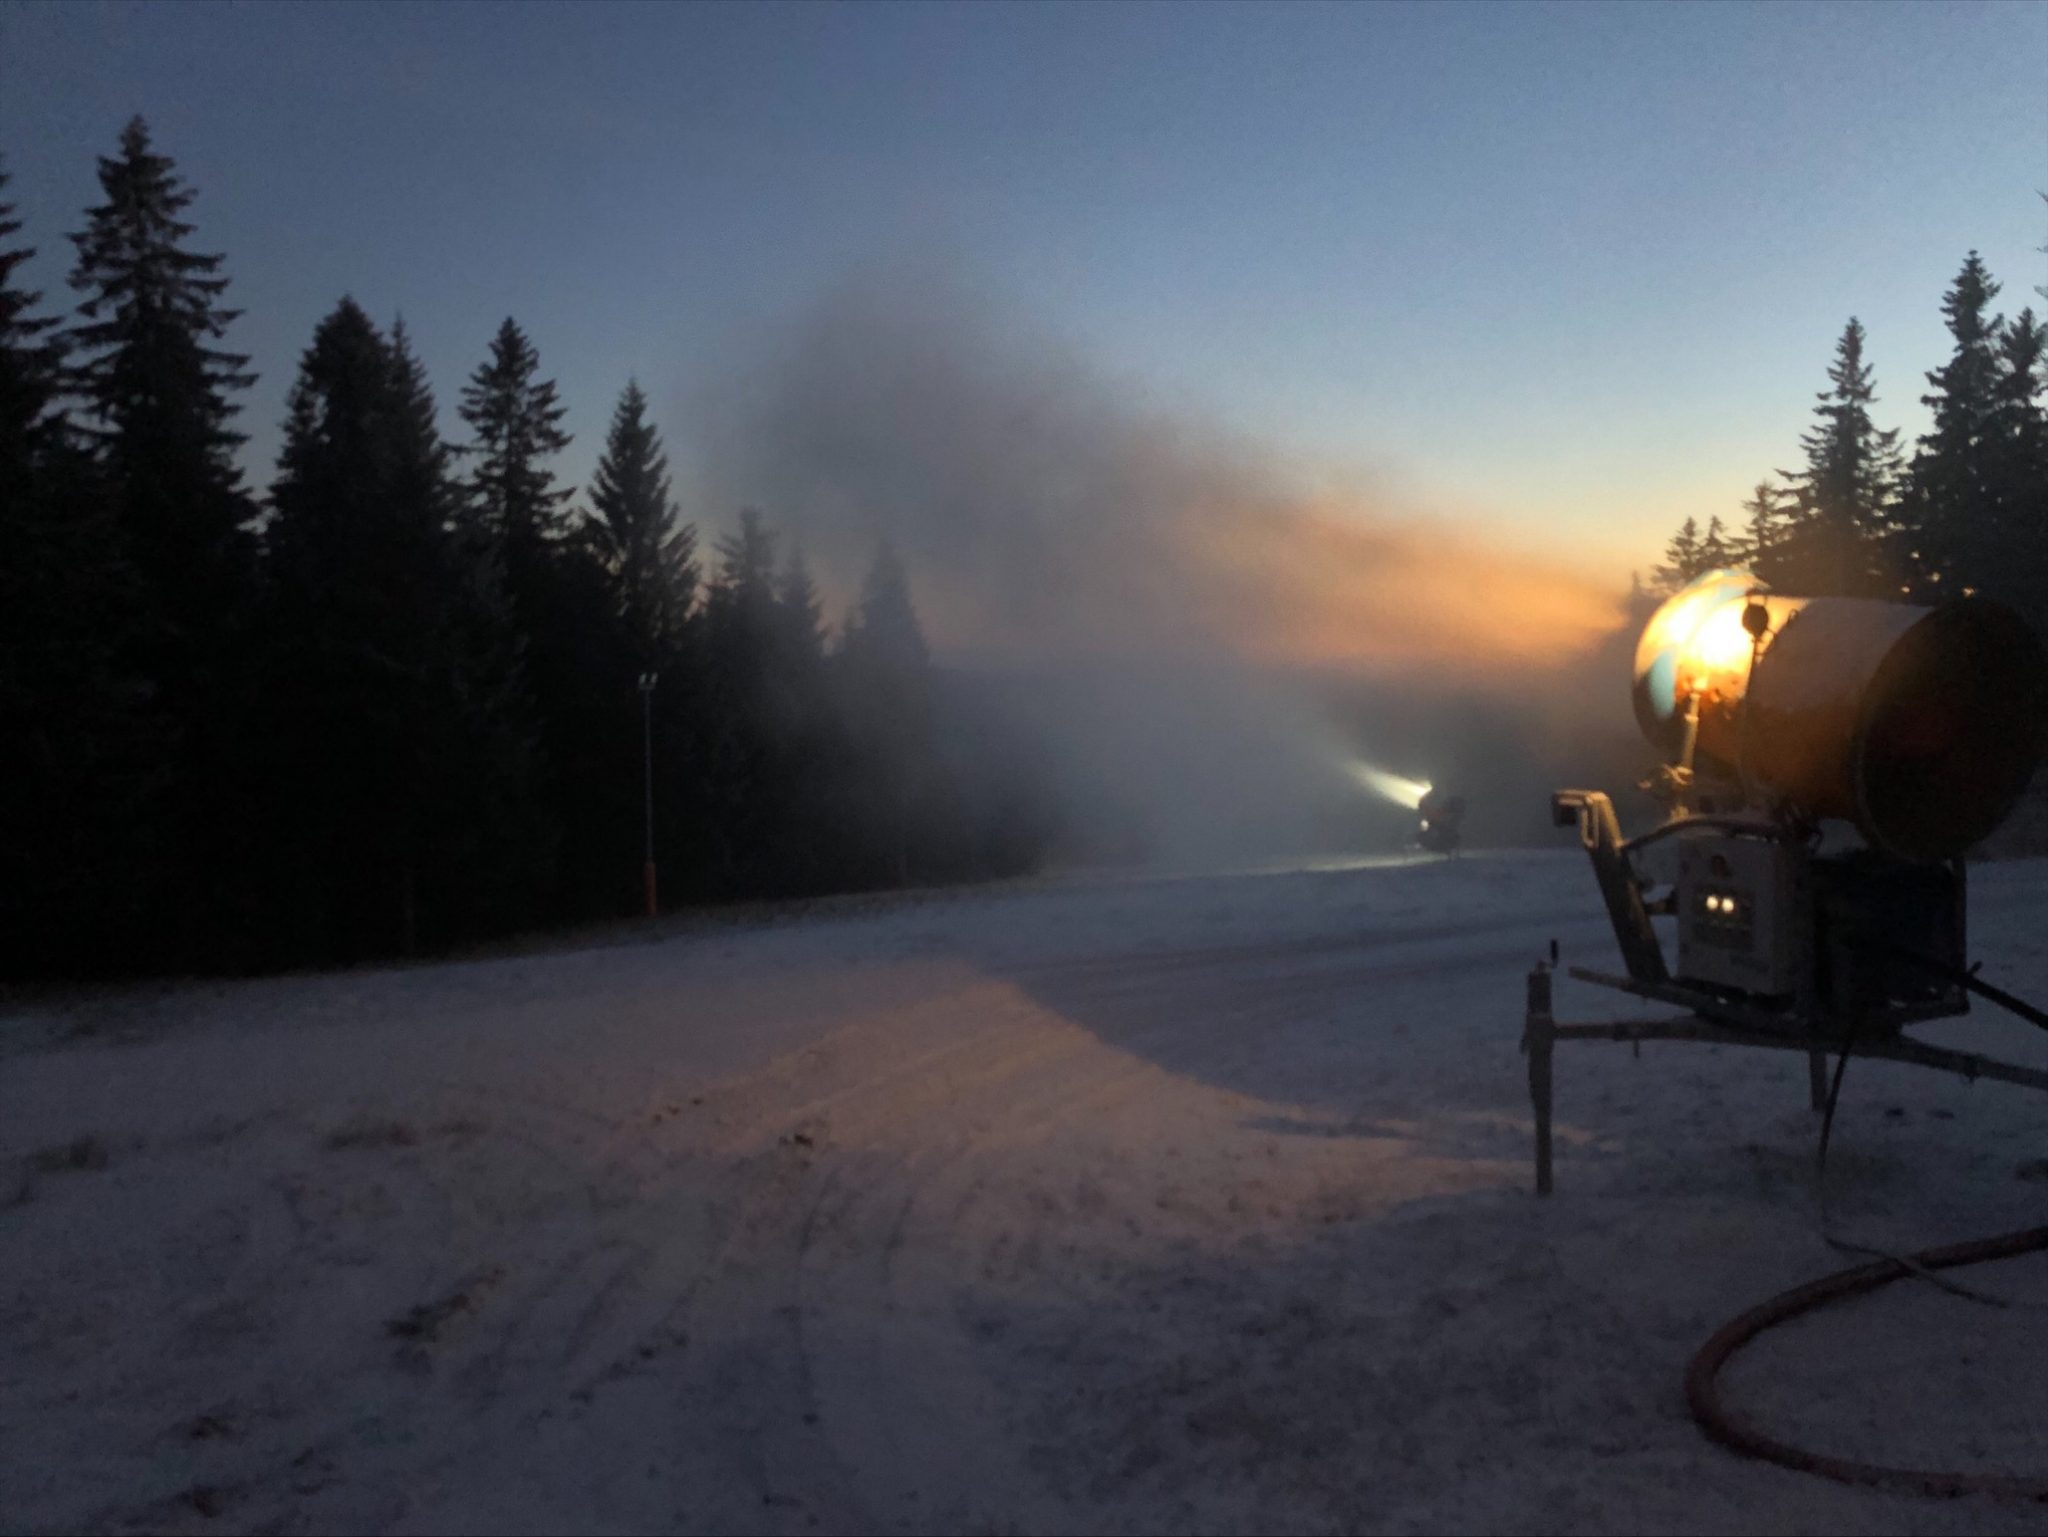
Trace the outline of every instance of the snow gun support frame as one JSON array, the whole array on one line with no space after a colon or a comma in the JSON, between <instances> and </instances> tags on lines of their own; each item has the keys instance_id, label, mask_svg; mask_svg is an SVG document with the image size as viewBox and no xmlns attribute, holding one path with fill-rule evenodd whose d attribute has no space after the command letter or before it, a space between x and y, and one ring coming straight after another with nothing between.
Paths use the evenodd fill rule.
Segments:
<instances>
[{"instance_id":1,"label":"snow gun support frame","mask_svg":"<svg viewBox=\"0 0 2048 1537\"><path fill-rule=\"evenodd\" d=\"M1749 999L1732 989L1711 987L1671 975L1650 917L1674 910L1680 895L1649 903L1629 858L1631 852L1686 825L1673 822L1632 843L1623 842L1610 799L1600 792L1568 791L1553 797L1553 815L1566 826L1575 822L1589 855L1629 974L1621 977L1574 965L1567 972L1576 979L1688 1010L1684 1015L1561 1024L1552 1013L1556 950L1528 973L1521 1049L1526 1058L1534 1121L1535 1189L1540 1197L1553 1193L1553 1054L1559 1041L1627 1041L1639 1052L1643 1041L1680 1041L1801 1052L1807 1055L1810 1104L1817 1113L1828 1103L1828 1054L1885 1059L2048 1091L2048 1071L1928 1044L1903 1034L1910 1023L1966 1012L1968 991L1980 993L2046 1027L2048 1019L1963 970L1912 953L1908 966L1930 974L1937 986L1917 1000L1872 1004L1865 988L1829 995L1823 966L1809 967L1806 986L1790 1000ZM1960 904L1961 874L1957 866L1955 891ZM1829 1005L1850 1000L1850 1013ZM1717 818L1686 819L1712 825ZM1851 942L1847 954L1864 953ZM1753 825L1726 819L1747 831Z\"/></svg>"},{"instance_id":2,"label":"snow gun support frame","mask_svg":"<svg viewBox=\"0 0 2048 1537\"><path fill-rule=\"evenodd\" d=\"M1550 1012L1555 951L1530 974L1523 1041L1536 1113L1538 1193L1551 1190L1552 1054L1559 1040L1687 1040L1805 1052L1814 1108L1828 1104L1827 1055L1872 1056L2048 1089L2048 1074L1907 1039L1907 1025L1966 1012L1973 991L2048 1029L2048 1015L1980 982L1966 960L1965 852L1995 829L2025 790L2048 737L2048 668L2031 630L2007 608L1977 597L1926 607L1865 599L1781 595L1736 569L1709 572L1673 596L1649 618L1634 659L1633 706L1639 725L1664 762L1644 786L1668 806L1665 823L1626 842L1608 795L1568 789L1551 797L1555 825L1575 828L1592 864L1626 971L1623 977L1572 967L1573 977L1688 1011L1679 1017L1560 1025ZM1667 839L1677 867L1668 891L1652 900L1637 855ZM1651 919L1676 919L1676 961L1668 959ZM1850 847L1827 850L1824 823L1853 827Z\"/></svg>"}]
</instances>

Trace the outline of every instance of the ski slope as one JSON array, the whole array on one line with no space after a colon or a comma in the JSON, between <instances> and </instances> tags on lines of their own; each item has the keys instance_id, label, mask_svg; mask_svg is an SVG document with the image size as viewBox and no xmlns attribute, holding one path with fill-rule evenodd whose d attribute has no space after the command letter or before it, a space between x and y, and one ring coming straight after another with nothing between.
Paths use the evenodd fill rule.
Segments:
<instances>
[{"instance_id":1,"label":"ski slope","mask_svg":"<svg viewBox=\"0 0 2048 1537\"><path fill-rule=\"evenodd\" d=\"M945 1532L958 1530L2039 1531L2036 1509L1860 1493L1731 1457L1695 1433L1678 1385L1689 1352L1728 1314L1843 1261L1819 1240L1803 1058L1687 1047L1560 1046L1558 1194L1533 1198L1520 1014L1523 973L1554 936L1570 961L1615 963L1583 857L1561 850L1163 879L1095 878L829 907L782 921L625 931L552 952L245 982L45 995L0 1013L0 1530ZM1824 1450L1941 1466L2048 1474L2048 1384L2039 1314L1976 1307L1915 1284L1774 1333L1729 1370L1730 1398ZM1834 1222L1870 1242L1914 1247L2044 1220L2044 1103L2023 1091L1864 1062L1850 1067L1828 1180ZM1980 866L1972 917L1988 977L2048 995L2048 861ZM2048 1065L2048 1038L1983 1011L1927 1036ZM2048 1301L2048 1263L2025 1259L1971 1273L1981 1286ZM1561 1017L1619 1015L1627 1001L1561 982Z\"/></svg>"}]
</instances>

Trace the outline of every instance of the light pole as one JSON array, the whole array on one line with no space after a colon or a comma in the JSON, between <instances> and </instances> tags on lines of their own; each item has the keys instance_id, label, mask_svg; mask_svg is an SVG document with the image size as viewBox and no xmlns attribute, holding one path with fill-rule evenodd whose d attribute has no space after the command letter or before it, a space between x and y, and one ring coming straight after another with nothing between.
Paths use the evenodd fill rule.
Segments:
<instances>
[{"instance_id":1,"label":"light pole","mask_svg":"<svg viewBox=\"0 0 2048 1537\"><path fill-rule=\"evenodd\" d=\"M652 919L658 914L657 875L654 846L652 757L651 744L651 700L658 678L657 672L647 671L639 675L638 686L643 706L643 754L645 839L643 873L646 915Z\"/></svg>"}]
</instances>

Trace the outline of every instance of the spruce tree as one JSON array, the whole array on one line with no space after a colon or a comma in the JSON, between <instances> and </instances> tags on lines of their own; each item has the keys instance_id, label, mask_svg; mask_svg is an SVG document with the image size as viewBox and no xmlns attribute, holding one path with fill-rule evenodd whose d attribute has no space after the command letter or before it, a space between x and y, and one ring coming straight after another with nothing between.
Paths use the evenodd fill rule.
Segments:
<instances>
[{"instance_id":1,"label":"spruce tree","mask_svg":"<svg viewBox=\"0 0 2048 1537\"><path fill-rule=\"evenodd\" d=\"M785 785L777 751L781 685L776 669L781 614L777 598L776 538L756 509L743 509L737 529L717 542L718 567L707 594L705 609L704 689L706 748L703 770L707 827L719 888L727 894L758 895L775 889L771 847L777 820L786 810Z\"/></svg>"},{"instance_id":2,"label":"spruce tree","mask_svg":"<svg viewBox=\"0 0 2048 1537\"><path fill-rule=\"evenodd\" d=\"M824 655L824 630L823 611L816 585L799 545L793 541L775 584L778 641L781 648L780 662L796 676L814 674Z\"/></svg>"},{"instance_id":3,"label":"spruce tree","mask_svg":"<svg viewBox=\"0 0 2048 1537\"><path fill-rule=\"evenodd\" d=\"M270 706L294 810L270 842L289 851L300 905L294 948L306 958L344 959L408 948L413 936L413 885L425 817L417 796L426 770L424 731L439 659L434 654L437 544L443 536L433 512L395 494L400 403L396 366L382 336L361 308L346 297L317 327L292 389L267 538L276 605L270 660L276 671Z\"/></svg>"},{"instance_id":4,"label":"spruce tree","mask_svg":"<svg viewBox=\"0 0 2048 1537\"><path fill-rule=\"evenodd\" d=\"M1688 516L1667 544L1664 559L1654 573L1657 584L1667 592L1675 592L1689 583L1701 572L1702 545L1696 518Z\"/></svg>"},{"instance_id":5,"label":"spruce tree","mask_svg":"<svg viewBox=\"0 0 2048 1537\"><path fill-rule=\"evenodd\" d=\"M885 541L879 547L853 612L849 615L835 659L843 710L860 771L858 800L874 837L879 869L868 873L901 885L910 883L919 866L917 805L938 799L932 741L933 705L928 651L914 610L905 573L891 545ZM934 813L923 825L931 831L939 819Z\"/></svg>"},{"instance_id":6,"label":"spruce tree","mask_svg":"<svg viewBox=\"0 0 2048 1537\"><path fill-rule=\"evenodd\" d=\"M565 506L572 492L556 486L548 461L567 447L572 438L559 425L565 414L552 381L538 379L538 352L509 316L494 337L487 360L478 366L463 391L459 413L475 437L466 450L476 460L468 482L470 512L501 546L515 606L529 630L537 619L548 565L572 525Z\"/></svg>"},{"instance_id":7,"label":"spruce tree","mask_svg":"<svg viewBox=\"0 0 2048 1537\"><path fill-rule=\"evenodd\" d=\"M906 574L892 544L885 540L880 544L844 633L840 654L853 662L906 677L921 677L928 665L928 652L911 598Z\"/></svg>"},{"instance_id":8,"label":"spruce tree","mask_svg":"<svg viewBox=\"0 0 2048 1537\"><path fill-rule=\"evenodd\" d=\"M1786 517L1785 494L1781 488L1769 481L1759 481L1749 498L1741 504L1744 530L1740 546L1740 558L1747 562L1754 573L1768 583L1772 581L1776 563L1777 547L1783 535Z\"/></svg>"},{"instance_id":9,"label":"spruce tree","mask_svg":"<svg viewBox=\"0 0 2048 1537\"><path fill-rule=\"evenodd\" d=\"M647 401L636 382L629 382L617 405L589 493L591 511L582 524L584 534L611 586L614 608L642 669L656 669L673 659L697 596L696 529L678 521L665 457L656 429L647 418Z\"/></svg>"},{"instance_id":10,"label":"spruce tree","mask_svg":"<svg viewBox=\"0 0 2048 1537\"><path fill-rule=\"evenodd\" d=\"M1994 566L1983 574L1982 583L1989 591L2011 598L2029 611L2039 629L2048 634L2048 327L2028 308L2008 322L2000 337L1995 401L1992 418L1991 475L2000 516Z\"/></svg>"},{"instance_id":11,"label":"spruce tree","mask_svg":"<svg viewBox=\"0 0 2048 1537\"><path fill-rule=\"evenodd\" d=\"M1932 411L1932 429L1919 440L1904 491L1904 517L1917 558L1915 575L1935 594L1981 584L1996 569L2006 515L1998 479L1998 447L1994 422L1998 404L2000 318L1988 310L2000 289L1973 250L1943 299L1942 309L1955 347L1947 363L1925 375L1933 390L1921 399Z\"/></svg>"},{"instance_id":12,"label":"spruce tree","mask_svg":"<svg viewBox=\"0 0 2048 1537\"><path fill-rule=\"evenodd\" d=\"M40 295L16 285L17 271L34 253L8 244L21 228L11 204L0 199L0 744L0 840L7 877L0 881L0 977L123 971L167 960L149 904L165 862L154 829L163 812L161 761L175 742L137 665L147 647L135 624L141 596L105 488L66 430L59 406L63 352L53 318L38 313Z\"/></svg>"},{"instance_id":13,"label":"spruce tree","mask_svg":"<svg viewBox=\"0 0 2048 1537\"><path fill-rule=\"evenodd\" d=\"M228 425L239 408L231 398L254 382L246 356L216 346L238 314L219 303L228 283L219 273L223 256L189 251L184 244L195 228L180 217L196 195L178 179L172 160L154 150L141 117L124 128L117 155L99 158L99 180L105 201L88 211L86 229L72 237L77 257L69 282L83 296L66 340L73 357L72 381L85 406L84 429L95 444L119 509L125 537L172 638L211 631L248 597L251 545L246 529L253 510L242 490L233 454L244 439Z\"/></svg>"},{"instance_id":14,"label":"spruce tree","mask_svg":"<svg viewBox=\"0 0 2048 1537\"><path fill-rule=\"evenodd\" d=\"M419 902L433 938L485 933L537 920L540 894L556 853L551 825L538 799L537 724L527 679L523 643L514 620L500 550L474 520L462 516L464 492L453 470L454 453L442 437L432 389L401 318L392 327L388 346L397 406L393 447L393 494L420 524L440 530L440 641L447 698L428 720L428 804L440 809L420 877Z\"/></svg>"},{"instance_id":15,"label":"spruce tree","mask_svg":"<svg viewBox=\"0 0 2048 1537\"><path fill-rule=\"evenodd\" d=\"M34 463L54 447L60 430L57 403L64 358L62 342L52 334L57 320L35 313L43 295L15 286L17 269L34 255L32 249L6 247L22 228L12 204L4 200L9 175L0 164L0 499L24 493Z\"/></svg>"},{"instance_id":16,"label":"spruce tree","mask_svg":"<svg viewBox=\"0 0 2048 1537\"><path fill-rule=\"evenodd\" d=\"M707 597L706 614L720 661L743 669L758 667L774 635L777 606L776 548L778 541L756 508L741 511L738 529L717 541L718 569Z\"/></svg>"},{"instance_id":17,"label":"spruce tree","mask_svg":"<svg viewBox=\"0 0 2048 1537\"><path fill-rule=\"evenodd\" d=\"M1817 395L1816 425L1802 437L1805 467L1785 475L1794 490L1795 508L1776 560L1781 585L1810 594L1875 594L1896 590L1901 554L1897 546L1896 499L1901 470L1897 430L1878 430L1869 411L1876 400L1872 369L1864 361L1865 332L1853 316L1840 336L1829 372L1830 389Z\"/></svg>"},{"instance_id":18,"label":"spruce tree","mask_svg":"<svg viewBox=\"0 0 2048 1537\"><path fill-rule=\"evenodd\" d=\"M1706 531L1701 538L1698 555L1698 569L1701 574L1730 566L1735 557L1734 548L1719 517L1712 514Z\"/></svg>"},{"instance_id":19,"label":"spruce tree","mask_svg":"<svg viewBox=\"0 0 2048 1537\"><path fill-rule=\"evenodd\" d=\"M288 915L287 952L303 959L345 958L403 950L507 920L503 887L526 860L516 658L506 617L490 608L492 568L468 569L464 529L452 526L447 451L434 427L431 394L405 337L387 341L359 306L346 297L318 326L292 391L267 537L274 588L267 714L274 724L275 774L292 789L267 843L285 854L278 907Z\"/></svg>"},{"instance_id":20,"label":"spruce tree","mask_svg":"<svg viewBox=\"0 0 2048 1537\"><path fill-rule=\"evenodd\" d=\"M184 963L227 964L244 916L238 898L252 851L239 813L257 787L249 779L246 629L259 591L250 506L235 463L234 396L253 382L245 357L219 346L236 314L223 306L222 256L187 249L194 226L181 217L195 197L137 117L124 128L116 154L99 159L102 203L88 211L84 230L72 237L78 320L65 332L81 430L137 583L132 622L166 730L161 742L167 803L155 821L163 840L161 861L137 868L137 888L162 893L162 925Z\"/></svg>"},{"instance_id":21,"label":"spruce tree","mask_svg":"<svg viewBox=\"0 0 2048 1537\"><path fill-rule=\"evenodd\" d=\"M639 873L637 852L629 863L611 845L620 838L618 805L635 767L637 710L622 711L621 701L635 703L636 660L618 645L607 580L567 504L572 492L556 485L550 460L570 443L554 383L540 378L537 352L509 317L464 390L460 413L473 434L465 513L498 549L535 712L540 802L553 831L549 841L562 855L552 892L556 912L576 916L619 910L618 872Z\"/></svg>"}]
</instances>

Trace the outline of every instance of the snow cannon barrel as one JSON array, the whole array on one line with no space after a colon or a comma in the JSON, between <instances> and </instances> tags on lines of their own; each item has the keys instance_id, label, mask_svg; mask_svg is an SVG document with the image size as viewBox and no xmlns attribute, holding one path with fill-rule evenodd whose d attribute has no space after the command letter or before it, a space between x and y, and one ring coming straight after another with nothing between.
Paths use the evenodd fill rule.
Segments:
<instances>
[{"instance_id":1,"label":"snow cannon barrel","mask_svg":"<svg viewBox=\"0 0 2048 1537\"><path fill-rule=\"evenodd\" d=\"M2016 613L1988 599L1968 597L1931 607L1852 598L1801 598L1766 591L1745 571L1724 570L1706 574L1668 600L1651 618L1636 649L1633 693L1638 723L1658 749L1681 759L1690 733L1693 761L1703 774L1719 772L1815 817L1849 820L1873 847L1900 859L1927 861L1954 858L1995 830L2025 790L2048 740L2048 672L2038 640Z\"/></svg>"}]
</instances>

